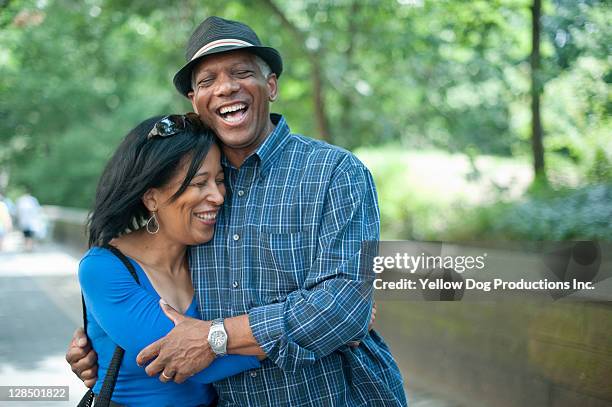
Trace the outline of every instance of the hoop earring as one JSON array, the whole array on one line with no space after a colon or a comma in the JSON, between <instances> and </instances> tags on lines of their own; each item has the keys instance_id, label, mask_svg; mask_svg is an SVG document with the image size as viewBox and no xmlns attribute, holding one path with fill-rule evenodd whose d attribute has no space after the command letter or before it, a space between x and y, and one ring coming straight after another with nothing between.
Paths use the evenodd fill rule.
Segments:
<instances>
[{"instance_id":1,"label":"hoop earring","mask_svg":"<svg viewBox=\"0 0 612 407\"><path fill-rule=\"evenodd\" d=\"M157 234L159 231L160 227L156 217L156 211L153 211L151 217L147 220L146 225L146 231L150 234ZM153 230L151 230L151 223L154 222L154 226L157 227Z\"/></svg>"}]
</instances>

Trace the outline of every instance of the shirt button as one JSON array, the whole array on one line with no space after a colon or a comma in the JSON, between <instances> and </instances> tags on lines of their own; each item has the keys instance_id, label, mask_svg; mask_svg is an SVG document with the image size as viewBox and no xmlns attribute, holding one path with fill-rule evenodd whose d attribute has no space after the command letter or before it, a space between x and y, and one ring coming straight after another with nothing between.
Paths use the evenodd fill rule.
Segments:
<instances>
[{"instance_id":1,"label":"shirt button","mask_svg":"<svg viewBox=\"0 0 612 407\"><path fill-rule=\"evenodd\" d=\"M254 378L257 376L257 372L253 371L251 371L250 374L251 377Z\"/></svg>"},{"instance_id":2,"label":"shirt button","mask_svg":"<svg viewBox=\"0 0 612 407\"><path fill-rule=\"evenodd\" d=\"M238 196L241 197L244 195L244 191L243 190L239 190L238 192Z\"/></svg>"},{"instance_id":3,"label":"shirt button","mask_svg":"<svg viewBox=\"0 0 612 407\"><path fill-rule=\"evenodd\" d=\"M240 236L238 234L234 234L233 236L233 240L236 241L240 239Z\"/></svg>"},{"instance_id":4,"label":"shirt button","mask_svg":"<svg viewBox=\"0 0 612 407\"><path fill-rule=\"evenodd\" d=\"M239 285L238 281L234 281L232 284L233 289L234 288L238 288L239 286Z\"/></svg>"}]
</instances>

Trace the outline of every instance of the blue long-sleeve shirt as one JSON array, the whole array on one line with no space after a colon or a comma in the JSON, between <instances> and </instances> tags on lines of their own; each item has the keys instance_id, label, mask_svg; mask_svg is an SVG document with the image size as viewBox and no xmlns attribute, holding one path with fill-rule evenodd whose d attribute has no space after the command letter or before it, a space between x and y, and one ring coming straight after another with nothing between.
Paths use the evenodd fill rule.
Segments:
<instances>
[{"instance_id":1,"label":"blue long-sleeve shirt","mask_svg":"<svg viewBox=\"0 0 612 407\"><path fill-rule=\"evenodd\" d=\"M211 365L182 384L177 384L173 382L163 383L156 377L148 377L144 369L136 364L136 356L145 347L164 336L174 327L173 322L165 316L159 305L160 298L141 267L131 259L140 281L139 286L121 261L107 249L95 247L89 250L80 262L79 278L87 309L88 328L87 333L98 355L98 380L94 388L94 393L98 394L116 346L121 346L125 351L112 398L117 403L132 406L195 406L209 403L215 398L215 392L210 383L250 369L257 368L260 364L256 357L231 355L216 359ZM184 315L198 318L197 306L195 297Z\"/></svg>"}]
</instances>

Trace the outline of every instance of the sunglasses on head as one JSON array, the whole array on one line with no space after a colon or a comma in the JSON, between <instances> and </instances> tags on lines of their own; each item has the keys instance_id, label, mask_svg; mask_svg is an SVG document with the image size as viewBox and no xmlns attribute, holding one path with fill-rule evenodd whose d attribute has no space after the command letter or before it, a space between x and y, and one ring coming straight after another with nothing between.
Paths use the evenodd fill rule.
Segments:
<instances>
[{"instance_id":1,"label":"sunglasses on head","mask_svg":"<svg viewBox=\"0 0 612 407\"><path fill-rule=\"evenodd\" d=\"M200 121L199 116L195 113L191 112L184 115L175 114L166 116L159 120L153 127L147 136L147 139L151 139L155 137L165 138L166 137L170 137L184 131L188 125L195 126L200 126Z\"/></svg>"}]
</instances>

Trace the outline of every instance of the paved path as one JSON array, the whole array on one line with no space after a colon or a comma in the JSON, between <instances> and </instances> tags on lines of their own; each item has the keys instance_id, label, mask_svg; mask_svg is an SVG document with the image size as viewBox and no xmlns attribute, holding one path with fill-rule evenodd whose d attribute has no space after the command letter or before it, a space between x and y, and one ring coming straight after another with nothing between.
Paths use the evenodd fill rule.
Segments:
<instances>
[{"instance_id":1,"label":"paved path","mask_svg":"<svg viewBox=\"0 0 612 407\"><path fill-rule=\"evenodd\" d=\"M49 244L37 247L30 253L23 252L21 236L13 233L5 240L4 251L0 252L0 325L2 329L0 336L0 385L55 385L70 386L70 402L0 402L0 406L14 407L31 406L39 407L46 406L55 407L74 406L86 390L82 383L73 375L64 359L67 345L75 328L82 324L80 296L76 275L78 263L78 253L69 254L63 248ZM410 407L460 407L428 393L410 390Z\"/></svg>"},{"instance_id":2,"label":"paved path","mask_svg":"<svg viewBox=\"0 0 612 407\"><path fill-rule=\"evenodd\" d=\"M53 407L74 406L86 390L82 383L73 375L64 359L66 348L75 327L81 324L81 310L79 291L76 279L77 259L52 245L37 247L30 253L22 253L22 242L18 234L12 234L5 240L4 251L0 253L0 325L2 329L0 336L0 385L55 385L70 386L70 402L12 402L0 401L0 406L49 406Z\"/></svg>"}]
</instances>

